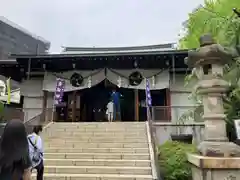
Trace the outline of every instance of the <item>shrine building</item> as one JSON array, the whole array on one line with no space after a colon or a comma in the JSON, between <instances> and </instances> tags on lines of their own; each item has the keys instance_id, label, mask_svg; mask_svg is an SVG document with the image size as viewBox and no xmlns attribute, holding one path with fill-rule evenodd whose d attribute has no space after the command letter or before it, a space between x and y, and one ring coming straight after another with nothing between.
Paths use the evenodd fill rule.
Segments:
<instances>
[{"instance_id":1,"label":"shrine building","mask_svg":"<svg viewBox=\"0 0 240 180\"><path fill-rule=\"evenodd\" d=\"M20 105L24 114L24 122L49 111L54 111L54 121L80 122L93 121L105 121L105 116L106 106L110 99L110 95L113 89L117 91L121 94L120 102L121 106L121 117L119 121L146 121L145 87L146 79L149 79L152 98L153 114L154 120L165 122L177 120L181 114L194 104L187 98L193 89L184 87L184 77L189 71L188 66L184 64L184 59L187 55L187 50L177 50L173 48L173 44L162 44L158 45L129 47L91 48L65 47L61 54L40 54L36 55L26 54L12 54L9 60L2 61L0 66L1 74L7 77L11 77L12 81L19 83L22 99ZM58 106L54 107L54 94L56 90L56 82L57 77L63 79L65 83L64 94L62 100L62 104ZM72 81L72 77L78 77L77 83Z\"/></svg>"}]
</instances>

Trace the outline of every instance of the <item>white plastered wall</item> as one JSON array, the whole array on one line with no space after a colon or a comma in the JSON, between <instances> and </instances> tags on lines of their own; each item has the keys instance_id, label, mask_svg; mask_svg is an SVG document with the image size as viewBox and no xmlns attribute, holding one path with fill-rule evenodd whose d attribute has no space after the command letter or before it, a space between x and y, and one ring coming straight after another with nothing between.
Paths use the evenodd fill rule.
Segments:
<instances>
[{"instance_id":1,"label":"white plastered wall","mask_svg":"<svg viewBox=\"0 0 240 180\"><path fill-rule=\"evenodd\" d=\"M184 85L184 81L185 75L183 74L175 74L175 78L173 78L173 75L171 76L170 81L170 85L171 101L172 111L171 109L172 122L176 122L181 115L185 112L192 108L195 104L195 102L193 100L189 99L189 97L191 93L192 90L193 92L193 87L185 87Z\"/></svg>"},{"instance_id":2,"label":"white plastered wall","mask_svg":"<svg viewBox=\"0 0 240 180\"><path fill-rule=\"evenodd\" d=\"M42 114L43 96L42 85L43 79L37 78L38 79L23 80L21 83L20 87L21 95L24 96L23 108L24 114L24 121L27 121L40 114L41 112ZM48 93L47 104L47 108L52 108L53 102L53 93Z\"/></svg>"}]
</instances>

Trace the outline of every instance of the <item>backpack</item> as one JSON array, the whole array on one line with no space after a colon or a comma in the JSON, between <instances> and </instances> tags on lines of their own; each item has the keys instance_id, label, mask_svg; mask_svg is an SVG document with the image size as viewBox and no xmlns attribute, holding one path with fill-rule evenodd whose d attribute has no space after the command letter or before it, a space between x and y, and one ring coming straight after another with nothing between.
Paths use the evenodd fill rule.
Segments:
<instances>
[{"instance_id":1,"label":"backpack","mask_svg":"<svg viewBox=\"0 0 240 180\"><path fill-rule=\"evenodd\" d=\"M41 161L42 157L41 156L42 154L39 150L36 145L38 137L36 137L35 142L34 144L30 138L29 136L28 139L34 150L32 156L31 158L30 156L30 158L32 162L32 164L37 164Z\"/></svg>"}]
</instances>

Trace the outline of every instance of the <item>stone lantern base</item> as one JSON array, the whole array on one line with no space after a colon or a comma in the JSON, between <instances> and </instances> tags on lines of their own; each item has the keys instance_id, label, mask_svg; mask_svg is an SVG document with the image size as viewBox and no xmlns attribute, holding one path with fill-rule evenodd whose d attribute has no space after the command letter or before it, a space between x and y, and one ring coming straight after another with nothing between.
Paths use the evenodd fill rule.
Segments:
<instances>
[{"instance_id":1,"label":"stone lantern base","mask_svg":"<svg viewBox=\"0 0 240 180\"><path fill-rule=\"evenodd\" d=\"M188 160L191 165L193 180L240 180L240 157L211 157L201 156L193 154L188 154Z\"/></svg>"},{"instance_id":2,"label":"stone lantern base","mask_svg":"<svg viewBox=\"0 0 240 180\"><path fill-rule=\"evenodd\" d=\"M227 142L220 142L208 141L204 141L199 144L198 149L201 154L201 155L205 156L216 157L240 157L240 146L239 146L234 143L226 141Z\"/></svg>"}]
</instances>

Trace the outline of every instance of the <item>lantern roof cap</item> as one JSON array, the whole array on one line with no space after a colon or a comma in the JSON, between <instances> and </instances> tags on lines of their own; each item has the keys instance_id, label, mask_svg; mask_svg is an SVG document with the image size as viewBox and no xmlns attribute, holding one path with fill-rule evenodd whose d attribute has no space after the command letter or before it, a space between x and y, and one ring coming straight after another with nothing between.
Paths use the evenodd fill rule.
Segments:
<instances>
[{"instance_id":1,"label":"lantern roof cap","mask_svg":"<svg viewBox=\"0 0 240 180\"><path fill-rule=\"evenodd\" d=\"M210 34L206 34L206 35L201 36L199 40L200 44L200 46L198 49L194 50L189 50L188 52L188 56L189 57L185 58L185 62L189 67L193 67L202 66L208 64L225 64L227 63L233 59L233 55L232 54L229 50L225 48L221 45L216 43L215 42Z\"/></svg>"}]
</instances>

